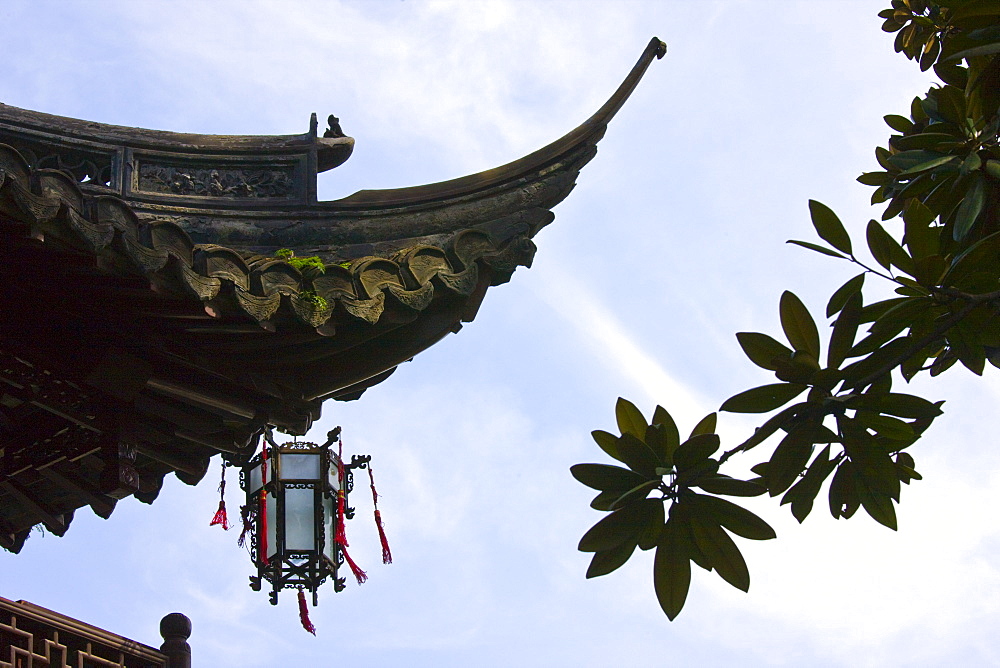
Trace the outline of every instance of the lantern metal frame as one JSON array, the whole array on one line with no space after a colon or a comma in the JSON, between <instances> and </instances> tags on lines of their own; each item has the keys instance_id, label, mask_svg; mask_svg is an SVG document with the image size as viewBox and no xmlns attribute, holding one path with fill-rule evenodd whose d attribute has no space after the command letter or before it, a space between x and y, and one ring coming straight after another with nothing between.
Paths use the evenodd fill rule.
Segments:
<instances>
[{"instance_id":1,"label":"lantern metal frame","mask_svg":"<svg viewBox=\"0 0 1000 668\"><path fill-rule=\"evenodd\" d=\"M353 470L367 468L370 455L354 455L349 463L343 463L344 479L338 480L339 456L330 446L339 440L340 426L330 431L325 444L295 441L277 445L269 425L264 432L263 449L240 468L240 487L247 495L242 514L250 532L249 550L252 561L257 568L257 575L250 576L250 588L259 592L267 581L270 585L269 600L275 606L281 589L301 589L311 592L314 606L318 604L318 588L329 579L338 593L346 587L345 579L337 576L345 560L342 549L335 539L339 518L337 512L337 494L339 486L343 485L345 501L344 521L354 518L354 509L347 503L353 487ZM312 499L307 516L294 512L303 508L302 497L292 503L288 498L299 490L312 490ZM265 548L268 554L262 555L261 490L265 493L266 532ZM264 486L259 485L266 452L267 472ZM316 474L303 477L304 470Z\"/></svg>"}]
</instances>

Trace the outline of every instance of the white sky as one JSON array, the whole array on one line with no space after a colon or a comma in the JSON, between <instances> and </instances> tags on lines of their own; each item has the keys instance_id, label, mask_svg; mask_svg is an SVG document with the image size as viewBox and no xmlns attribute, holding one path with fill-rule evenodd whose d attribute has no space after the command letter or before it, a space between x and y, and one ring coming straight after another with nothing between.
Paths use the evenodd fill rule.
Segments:
<instances>
[{"instance_id":1,"label":"white sky","mask_svg":"<svg viewBox=\"0 0 1000 668\"><path fill-rule=\"evenodd\" d=\"M589 557L574 550L580 535L601 516L588 508L590 493L568 475L569 465L603 458L588 432L612 428L615 397L626 395L648 412L662 402L686 429L738 390L771 381L741 356L734 331L777 331L777 297L791 287L819 314L829 293L853 274L849 268L785 244L787 238L813 239L806 204L810 197L831 205L858 235L869 217L869 189L854 182L889 133L880 116L904 111L931 79L892 51L892 39L879 31L881 2L515 2L53 2L7 0L0 8L0 39L4 45L0 102L95 121L191 132L278 134L305 132L310 112L335 113L358 144L350 162L321 178L321 196L332 199L360 189L423 184L496 166L539 148L582 122L612 93L654 33L670 46L613 123L577 187L539 237L535 266L490 292L476 321L421 355L354 404L328 404L316 435L341 423L349 452L372 453L395 564L382 567L367 497L355 493L358 517L348 528L354 557L369 571L369 582L336 595L327 586L313 615L318 639L299 629L294 596L286 591L276 609L246 586L252 567L231 533L206 526L215 509L217 468L195 489L171 478L152 507L127 499L106 522L82 508L65 538L32 536L19 556L0 553L0 595L37 603L156 646L160 616L175 609L191 616L196 666L360 665L365 666L516 666L703 665L916 666L997 664L1000 578L993 559L1000 544L992 510L1000 488L1000 464L990 419L1000 394L995 375L978 381L961 369L922 390L947 401L945 414L913 453L926 480L904 489L898 534L862 517L835 523L821 497L805 526L766 499L754 505L778 530L779 540L758 544L741 540L753 577L748 595L697 569L687 606L675 623L666 622L651 590L651 553L603 579L584 580ZM732 442L752 424L729 418L722 426ZM229 509L239 508L236 484L230 484Z\"/></svg>"}]
</instances>

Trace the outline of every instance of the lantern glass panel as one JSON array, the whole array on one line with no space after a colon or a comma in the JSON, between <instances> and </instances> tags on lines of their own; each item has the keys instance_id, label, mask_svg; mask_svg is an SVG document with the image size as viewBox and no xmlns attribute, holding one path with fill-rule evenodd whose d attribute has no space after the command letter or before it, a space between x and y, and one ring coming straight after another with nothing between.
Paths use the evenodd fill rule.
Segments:
<instances>
[{"instance_id":1,"label":"lantern glass panel","mask_svg":"<svg viewBox=\"0 0 1000 668\"><path fill-rule=\"evenodd\" d=\"M290 454L284 453L280 455L280 477L284 480L318 480L320 477L320 455L318 452L313 454Z\"/></svg>"},{"instance_id":2,"label":"lantern glass panel","mask_svg":"<svg viewBox=\"0 0 1000 668\"><path fill-rule=\"evenodd\" d=\"M334 493L340 489L340 485L338 475L338 459L336 455L333 455L331 459L332 460L327 472L328 482Z\"/></svg>"},{"instance_id":3,"label":"lantern glass panel","mask_svg":"<svg viewBox=\"0 0 1000 668\"><path fill-rule=\"evenodd\" d=\"M249 485L248 490L251 494L258 491L262 487L261 480L261 468L259 464L252 469L250 469L248 479Z\"/></svg>"},{"instance_id":4,"label":"lantern glass panel","mask_svg":"<svg viewBox=\"0 0 1000 668\"><path fill-rule=\"evenodd\" d=\"M266 498L267 534L267 555L269 559L276 554L278 550L276 529L277 527L276 514L276 502L273 494L267 493Z\"/></svg>"},{"instance_id":5,"label":"lantern glass panel","mask_svg":"<svg viewBox=\"0 0 1000 668\"><path fill-rule=\"evenodd\" d=\"M335 562L335 554L336 502L335 497L324 495L323 500L324 526L325 540L323 552L330 560Z\"/></svg>"},{"instance_id":6,"label":"lantern glass panel","mask_svg":"<svg viewBox=\"0 0 1000 668\"><path fill-rule=\"evenodd\" d=\"M315 491L309 488L303 489L298 488L292 489L286 488L284 492L285 538L285 548L290 551L315 550Z\"/></svg>"}]
</instances>

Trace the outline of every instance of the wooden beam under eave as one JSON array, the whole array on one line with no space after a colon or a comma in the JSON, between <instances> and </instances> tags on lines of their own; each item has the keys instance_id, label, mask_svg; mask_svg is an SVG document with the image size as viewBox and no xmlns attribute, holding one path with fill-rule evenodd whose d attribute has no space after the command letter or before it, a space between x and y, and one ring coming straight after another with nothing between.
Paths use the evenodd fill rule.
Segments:
<instances>
[{"instance_id":1,"label":"wooden beam under eave","mask_svg":"<svg viewBox=\"0 0 1000 668\"><path fill-rule=\"evenodd\" d=\"M104 519L108 519L114 510L117 501L112 497L102 494L99 489L68 468L54 466L39 469L39 473L55 484L80 496L86 501L97 515Z\"/></svg>"},{"instance_id":2,"label":"wooden beam under eave","mask_svg":"<svg viewBox=\"0 0 1000 668\"><path fill-rule=\"evenodd\" d=\"M40 501L36 500L29 495L28 491L12 480L0 482L0 487L9 493L36 515L49 531L58 536L63 536L69 526L62 515L58 515Z\"/></svg>"},{"instance_id":3,"label":"wooden beam under eave","mask_svg":"<svg viewBox=\"0 0 1000 668\"><path fill-rule=\"evenodd\" d=\"M485 271L480 274L479 284L471 297L465 298L449 295L435 301L411 323L395 328L343 352L316 361L295 373L287 372L288 382L300 390L307 400L330 396L346 388L366 381L411 358L429 347L454 330L455 326L468 319L469 310L481 300L489 285L490 273Z\"/></svg>"},{"instance_id":4,"label":"wooden beam under eave","mask_svg":"<svg viewBox=\"0 0 1000 668\"><path fill-rule=\"evenodd\" d=\"M6 522L0 519L0 547L1 547L9 552L16 554L20 551L21 546L17 544L16 534ZM21 541L21 545L23 545L23 541Z\"/></svg>"},{"instance_id":5,"label":"wooden beam under eave","mask_svg":"<svg viewBox=\"0 0 1000 668\"><path fill-rule=\"evenodd\" d=\"M179 471L199 479L206 474L208 465L208 457L191 456L187 457L179 453L167 451L162 445L158 446L143 443L136 446L137 451L148 458L166 465L175 471Z\"/></svg>"}]
</instances>

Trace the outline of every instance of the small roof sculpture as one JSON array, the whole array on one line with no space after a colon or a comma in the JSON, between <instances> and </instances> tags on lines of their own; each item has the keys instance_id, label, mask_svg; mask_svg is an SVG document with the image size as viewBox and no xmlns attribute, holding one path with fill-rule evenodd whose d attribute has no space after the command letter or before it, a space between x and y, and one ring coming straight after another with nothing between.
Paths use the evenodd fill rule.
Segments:
<instances>
[{"instance_id":1,"label":"small roof sculpture","mask_svg":"<svg viewBox=\"0 0 1000 668\"><path fill-rule=\"evenodd\" d=\"M364 190L337 201L316 201L316 174L344 163L355 147L333 115L322 137L314 114L307 134L287 136L226 136L181 134L84 122L0 105L0 285L5 311L0 321L0 546L17 553L33 525L41 523L58 536L64 533L76 508L86 505L107 518L118 499L131 495L151 503L170 471L190 485L201 479L215 453L237 462L253 453L267 424L292 434L305 434L326 399L350 400L388 377L397 366L473 319L488 288L508 281L517 266L530 266L535 249L531 238L554 218L550 209L568 195L611 120L665 45L655 37L620 87L596 114L561 139L508 165L450 181L394 190Z\"/></svg>"}]
</instances>

